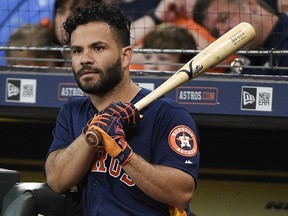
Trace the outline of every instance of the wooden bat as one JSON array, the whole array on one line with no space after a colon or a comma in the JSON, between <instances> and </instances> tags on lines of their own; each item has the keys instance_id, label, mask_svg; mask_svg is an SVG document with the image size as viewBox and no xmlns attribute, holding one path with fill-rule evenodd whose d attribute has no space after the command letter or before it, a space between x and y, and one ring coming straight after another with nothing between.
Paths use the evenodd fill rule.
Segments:
<instances>
[{"instance_id":1,"label":"wooden bat","mask_svg":"<svg viewBox=\"0 0 288 216\"><path fill-rule=\"evenodd\" d=\"M135 104L133 105L140 111L151 103L165 94L192 79L193 79L202 73L215 66L229 56L233 54L242 48L254 39L256 34L255 30L251 24L243 22L233 28L209 45L195 56L174 74L167 80L158 87ZM92 145L97 145L102 139L101 134L98 132L96 136L95 131L88 131L85 136L87 142Z\"/></svg>"}]
</instances>

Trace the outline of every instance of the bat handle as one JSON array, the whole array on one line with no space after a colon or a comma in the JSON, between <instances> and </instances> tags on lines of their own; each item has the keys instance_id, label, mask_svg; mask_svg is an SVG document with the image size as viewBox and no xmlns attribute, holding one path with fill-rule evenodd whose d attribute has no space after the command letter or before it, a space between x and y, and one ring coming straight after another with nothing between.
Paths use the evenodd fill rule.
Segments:
<instances>
[{"instance_id":1,"label":"bat handle","mask_svg":"<svg viewBox=\"0 0 288 216\"><path fill-rule=\"evenodd\" d=\"M96 130L89 130L91 131L87 131L85 134L85 139L88 144L92 146L96 146L95 147L99 145L99 143L103 142L102 141L102 137L101 133Z\"/></svg>"},{"instance_id":2,"label":"bat handle","mask_svg":"<svg viewBox=\"0 0 288 216\"><path fill-rule=\"evenodd\" d=\"M101 133L96 130L90 130L85 133L85 139L88 144L92 146L96 146L100 144L98 143L101 143L103 138L102 137ZM140 101L138 102L134 105L139 111L147 106L149 103L146 102L142 103ZM144 116L140 115L140 119L141 118Z\"/></svg>"}]
</instances>

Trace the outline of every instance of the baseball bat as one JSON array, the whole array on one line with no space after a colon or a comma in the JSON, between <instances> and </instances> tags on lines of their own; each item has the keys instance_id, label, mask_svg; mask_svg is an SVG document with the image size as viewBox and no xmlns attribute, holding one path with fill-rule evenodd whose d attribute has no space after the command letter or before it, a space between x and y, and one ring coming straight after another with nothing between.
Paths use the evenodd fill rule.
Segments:
<instances>
[{"instance_id":1,"label":"baseball bat","mask_svg":"<svg viewBox=\"0 0 288 216\"><path fill-rule=\"evenodd\" d=\"M252 25L246 22L242 22L233 28L209 45L195 56L167 80L158 87L135 104L133 105L140 111L151 103L165 94L192 79L193 79L202 73L215 66L229 56L233 54L245 46L254 39L256 34L254 29ZM85 135L86 140L89 144L93 145L97 145L102 139L101 134L96 131L88 131Z\"/></svg>"}]
</instances>

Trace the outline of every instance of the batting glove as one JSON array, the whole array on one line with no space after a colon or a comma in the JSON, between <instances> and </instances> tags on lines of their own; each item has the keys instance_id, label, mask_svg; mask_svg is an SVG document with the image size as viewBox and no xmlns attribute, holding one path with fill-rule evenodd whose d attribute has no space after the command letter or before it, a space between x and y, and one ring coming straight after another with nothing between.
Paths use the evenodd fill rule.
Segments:
<instances>
[{"instance_id":1,"label":"batting glove","mask_svg":"<svg viewBox=\"0 0 288 216\"><path fill-rule=\"evenodd\" d=\"M124 128L138 124L140 121L140 117L138 109L134 107L134 105L130 103L126 103L118 101L112 103L98 114L100 114L107 113L113 116L119 117L121 120L123 124Z\"/></svg>"},{"instance_id":2,"label":"batting glove","mask_svg":"<svg viewBox=\"0 0 288 216\"><path fill-rule=\"evenodd\" d=\"M125 133L123 129L123 124L120 118L107 113L104 113L99 115L95 115L93 119L88 123L87 127L83 128L84 135L88 131L92 131L96 134L98 131L102 137L102 142L107 153L113 158L118 159L120 165L124 166L128 161L130 161L134 154L134 152L125 139L126 137Z\"/></svg>"}]
</instances>

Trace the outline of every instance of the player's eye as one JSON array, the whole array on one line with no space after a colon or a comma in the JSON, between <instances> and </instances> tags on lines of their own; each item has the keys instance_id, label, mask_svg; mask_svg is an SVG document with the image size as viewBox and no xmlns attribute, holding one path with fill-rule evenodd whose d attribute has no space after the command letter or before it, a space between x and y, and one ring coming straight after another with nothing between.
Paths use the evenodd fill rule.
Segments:
<instances>
[{"instance_id":1,"label":"player's eye","mask_svg":"<svg viewBox=\"0 0 288 216\"><path fill-rule=\"evenodd\" d=\"M96 46L95 45L94 50L98 52L103 50L105 48L101 46Z\"/></svg>"}]
</instances>

